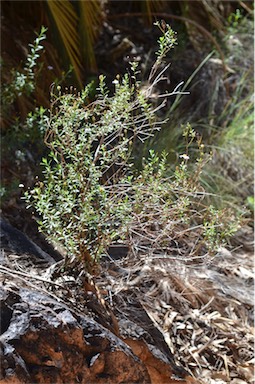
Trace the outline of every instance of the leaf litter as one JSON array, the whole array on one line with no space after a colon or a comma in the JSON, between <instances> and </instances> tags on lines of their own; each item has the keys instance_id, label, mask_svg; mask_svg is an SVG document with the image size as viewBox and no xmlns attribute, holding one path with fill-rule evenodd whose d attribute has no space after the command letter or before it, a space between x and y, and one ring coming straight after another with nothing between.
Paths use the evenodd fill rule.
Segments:
<instances>
[{"instance_id":1,"label":"leaf litter","mask_svg":"<svg viewBox=\"0 0 255 384\"><path fill-rule=\"evenodd\" d=\"M225 383L238 384L254 382L254 337L253 314L254 288L254 252L238 249L231 252L225 248L221 248L215 258L209 262L195 264L182 262L179 257L176 261L166 257L156 258L148 256L139 258L131 253L126 258L118 260L111 260L105 263L101 277L97 279L97 285L107 287L107 293L104 298L111 306L117 318L129 312L136 316L131 307L130 296L141 305L154 325L160 332L174 357L177 364L181 366L200 383Z\"/></svg>"},{"instance_id":2,"label":"leaf litter","mask_svg":"<svg viewBox=\"0 0 255 384\"><path fill-rule=\"evenodd\" d=\"M89 285L85 297L82 279L85 272L70 266L66 272L63 271L61 262L45 269L28 261L28 255L18 257L12 254L4 253L4 263L0 270L4 276L4 281L18 282L19 286L28 286L32 289L41 290L67 305L76 313L96 313L98 319L108 328L111 320L106 308L110 308L118 323L121 336L145 340L145 329L151 337L149 344L159 349L164 344L160 352L167 354L166 348L173 357L176 366L183 367L198 383L213 384L229 383L234 384L254 383L254 323L253 310L254 288L254 255L252 251L239 248L230 252L225 248L221 248L213 259L202 262L179 256L175 258L175 247L173 257L163 256L159 257L154 253L132 253L132 249L125 257L117 258L106 257L101 263L99 274L93 278L101 296L94 300L92 292L94 288ZM60 269L56 270L58 264Z\"/></svg>"}]
</instances>

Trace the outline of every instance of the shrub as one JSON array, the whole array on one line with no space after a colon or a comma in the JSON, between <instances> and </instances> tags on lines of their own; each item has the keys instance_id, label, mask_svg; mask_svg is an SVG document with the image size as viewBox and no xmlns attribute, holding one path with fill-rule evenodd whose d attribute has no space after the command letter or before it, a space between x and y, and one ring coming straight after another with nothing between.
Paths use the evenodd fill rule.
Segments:
<instances>
[{"instance_id":1,"label":"shrub","mask_svg":"<svg viewBox=\"0 0 255 384\"><path fill-rule=\"evenodd\" d=\"M30 50L25 63L23 67L22 72L16 69L12 69L11 74L11 81L2 88L1 94L2 104L7 107L14 102L16 98L21 96L23 94L30 95L35 89L35 70L37 66L37 61L40 56L39 53L43 48L42 42L46 37L46 33L47 29L43 25L40 32L37 36L33 44L29 44Z\"/></svg>"},{"instance_id":2,"label":"shrub","mask_svg":"<svg viewBox=\"0 0 255 384\"><path fill-rule=\"evenodd\" d=\"M37 86L38 75L42 66L37 63L43 48L42 42L46 37L46 28L42 26L33 43L28 46L28 54L25 62L20 64L18 68L12 68L9 72L5 67L5 73L1 90L2 124L2 158L5 165L2 169L1 182L1 190L2 202L7 201L12 197L19 194L18 184L25 182L24 178L28 178L34 165L33 160L36 156L41 157L44 149L43 140L45 129L46 118L45 114L46 110L42 107L35 107L35 102L31 96L35 94L35 90ZM3 66L9 63L3 62ZM31 112L27 113L28 109Z\"/></svg>"},{"instance_id":3,"label":"shrub","mask_svg":"<svg viewBox=\"0 0 255 384\"><path fill-rule=\"evenodd\" d=\"M160 47L157 53L157 59L149 77L149 85L144 92L137 78L137 63L131 63L130 75L118 76L113 82L115 89L112 96L106 86L104 75L99 77L98 93L95 101L89 103L90 84L80 93L73 92L63 93L60 87L52 93L51 107L45 141L50 150L50 156L42 160L45 178L43 182L38 182L33 190L27 192L26 197L30 204L40 216L39 224L41 229L49 239L61 243L67 251L66 263L74 259L82 263L89 272L113 241L122 240L128 241L134 256L145 253L169 255L172 241L181 239L194 229L197 239L190 256L203 252L208 240L208 252L212 251L223 237L220 233L232 232L231 221L228 214L224 220L224 229L216 220L218 213L210 208L210 215L206 215L207 210L202 205L203 192L199 184L199 175L206 160L200 138L196 140L200 151L195 174L189 175L188 169L189 149L190 143L196 139L196 134L188 124L183 133L187 141L186 153L182 155L180 164L172 177L167 176L167 154L158 155L151 150L148 159L144 159L142 171L137 171L132 163L133 151L137 140L144 141L153 135L154 131L160 128L162 121L157 121L156 113L165 103L153 107L148 101L154 86L162 80L166 67L162 67L164 57L175 42L174 34L168 25L163 28L158 24L163 34L159 41ZM198 238L203 242L198 244Z\"/></svg>"}]
</instances>

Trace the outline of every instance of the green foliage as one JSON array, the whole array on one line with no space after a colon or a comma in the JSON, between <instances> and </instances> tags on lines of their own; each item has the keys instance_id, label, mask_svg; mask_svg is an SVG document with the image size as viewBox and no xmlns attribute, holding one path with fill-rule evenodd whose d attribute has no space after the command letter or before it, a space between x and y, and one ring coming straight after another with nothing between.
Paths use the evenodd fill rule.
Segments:
<instances>
[{"instance_id":1,"label":"green foliage","mask_svg":"<svg viewBox=\"0 0 255 384\"><path fill-rule=\"evenodd\" d=\"M44 182L38 181L34 188L26 193L27 200L40 216L39 222L40 228L50 240L61 243L67 251L67 262L74 259L82 262L86 269L90 270L111 243L121 239L127 241L137 256L141 250L153 253L164 252L167 256L170 252L170 238L181 240L183 235L193 230L190 226L194 226L195 235L200 246L194 246L190 255L205 254L213 253L220 243L231 231L232 220L229 215L225 215L224 229L215 218L222 218L223 214L210 208L209 212L202 204L203 194L199 179L203 167L207 160L201 140L188 123L183 132L186 142L186 152L180 156L181 161L172 177L167 174L167 154L158 155L150 149L148 159L143 159L143 167L139 172L132 163L132 155L136 140L144 141L151 137L155 129L159 129L163 122L157 121L155 110L148 101L150 94L143 92L137 79L137 63L131 63L131 75L117 76L113 82L115 90L112 96L106 85L104 76L100 75L96 100L88 105L91 84L78 94L62 93L60 85L51 95L51 106L48 127L45 137L45 142L50 150L50 155L42 160ZM199 155L195 162L195 171L191 174L188 168L189 149L193 141L197 143ZM163 42L163 48L149 78L162 81L162 68L158 76L156 71L168 49ZM158 228L152 234L149 228ZM147 246L139 245L144 242L147 238Z\"/></svg>"},{"instance_id":2,"label":"green foliage","mask_svg":"<svg viewBox=\"0 0 255 384\"><path fill-rule=\"evenodd\" d=\"M225 244L226 239L235 233L238 229L240 225L240 221L235 217L231 216L231 211L226 209L218 210L213 206L209 206L207 213L206 213L203 225L204 227L204 237L208 247L209 251L213 251L221 246Z\"/></svg>"},{"instance_id":3,"label":"green foliage","mask_svg":"<svg viewBox=\"0 0 255 384\"><path fill-rule=\"evenodd\" d=\"M96 260L106 246L116 237L114 227L118 228L118 234L129 219L131 211L131 206L127 194L128 188L116 191L116 188L130 169L128 162L134 137L139 137L142 141L149 134L154 125L154 117L152 111L146 103L142 95L136 96L137 91L134 85L130 85L129 78L126 74L122 79L118 76L114 81L115 89L114 96L110 97L103 76L100 76L97 101L86 107L90 86L88 86L78 95L62 94L60 90L58 95L52 94L52 103L50 121L50 127L46 134L46 141L51 151L49 159L43 159L45 180L43 184L39 183L31 193L36 210L42 215L43 219L40 223L42 230L46 232L48 237L60 241L72 255L78 256L88 264L90 255Z\"/></svg>"},{"instance_id":4,"label":"green foliage","mask_svg":"<svg viewBox=\"0 0 255 384\"><path fill-rule=\"evenodd\" d=\"M35 70L37 63L38 58L40 57L39 52L43 49L43 45L41 43L46 37L46 33L47 29L43 25L40 32L35 40L33 44L29 44L30 50L22 72L13 68L12 73L12 81L8 84L3 87L1 96L3 106L7 106L13 103L17 97L19 97L23 94L30 95L35 89Z\"/></svg>"},{"instance_id":5,"label":"green foliage","mask_svg":"<svg viewBox=\"0 0 255 384\"><path fill-rule=\"evenodd\" d=\"M235 29L237 28L239 24L243 17L242 13L240 9L236 9L236 11L232 13L228 16L227 20L229 24L229 26Z\"/></svg>"},{"instance_id":6,"label":"green foliage","mask_svg":"<svg viewBox=\"0 0 255 384\"><path fill-rule=\"evenodd\" d=\"M2 178L1 195L7 200L19 192L19 188L21 173L30 172L31 168L27 167L26 171L23 169L27 160L27 156L29 156L30 167L33 167L33 154L41 157L44 149L42 146L43 138L47 124L47 120L46 109L42 107L36 107L29 105L35 109L26 115L21 117L18 112L17 102L19 101L25 113L24 105L36 88L38 79L37 75L40 69L38 61L43 48L42 42L46 37L46 28L42 27L33 43L29 44L30 50L24 64L21 63L19 69L12 69L10 82L2 85L1 93L2 113L3 121L7 129L3 129L2 134L2 156L7 162L10 173L7 172L8 177L2 174Z\"/></svg>"},{"instance_id":7,"label":"green foliage","mask_svg":"<svg viewBox=\"0 0 255 384\"><path fill-rule=\"evenodd\" d=\"M212 193L217 195L211 201L219 207L230 205L239 211L243 211L253 222L253 208L248 197L254 194L254 100L253 77L253 54L249 48L253 40L252 28L254 23L249 19L238 16L238 24L235 28L231 27L225 38L225 42L227 51L226 62L234 71L229 76L233 83L232 91L221 113L211 119L211 126L204 125L205 130L211 129L211 133L210 142L213 154L213 160L204 170L202 181L203 185Z\"/></svg>"},{"instance_id":8,"label":"green foliage","mask_svg":"<svg viewBox=\"0 0 255 384\"><path fill-rule=\"evenodd\" d=\"M182 94L178 94L170 105L166 115L169 119L154 141L154 148L158 151L166 148L171 156L167 165L173 169L177 155L183 151L182 133L179 127L180 123L191 121L193 128L203 134L203 141L206 147L210 149L212 160L204 167L200 177L200 183L209 193L206 197L206 204L212 204L220 208L230 207L247 215L246 208L250 211L250 217L253 213L247 198L253 194L254 176L254 103L253 76L253 52L249 48L253 42L253 22L247 18L240 18L237 12L238 24L236 28L230 27L222 43L226 63L229 72L224 75L217 71L218 78L217 82L213 83L213 88L208 92L210 84L202 90L203 94L198 103L184 109L179 102L185 101ZM213 53L212 51L194 71L190 77L181 88L182 92L190 88L192 97L193 89L202 79L201 69L206 70L206 66L210 64ZM223 102L219 103L219 94L216 90L220 82L226 82L226 96ZM208 114L197 113L202 104L208 106ZM188 154L191 158L190 167L193 161L191 156L197 150L191 146ZM219 113L215 113L215 102L218 103Z\"/></svg>"},{"instance_id":9,"label":"green foliage","mask_svg":"<svg viewBox=\"0 0 255 384\"><path fill-rule=\"evenodd\" d=\"M248 196L246 200L246 203L249 209L253 212L254 212L254 196Z\"/></svg>"},{"instance_id":10,"label":"green foliage","mask_svg":"<svg viewBox=\"0 0 255 384\"><path fill-rule=\"evenodd\" d=\"M166 57L167 54L177 43L176 33L173 31L171 27L162 20L161 22L155 22L154 25L158 26L162 34L158 41L159 47L158 51L156 53L159 63L162 59L162 58Z\"/></svg>"},{"instance_id":11,"label":"green foliage","mask_svg":"<svg viewBox=\"0 0 255 384\"><path fill-rule=\"evenodd\" d=\"M28 177L31 172L31 168L35 167L34 161L40 158L45 151L43 144L43 139L48 123L48 118L46 109L42 107L37 107L34 111L29 113L27 117L22 124L18 118L2 138L2 154L3 158L8 159L8 166L11 171L11 175L7 178L2 175L1 183L5 185L0 186L0 197L5 198L1 201L6 201L16 194L19 194L19 188L18 186L22 179L24 183L24 173L27 173Z\"/></svg>"}]
</instances>

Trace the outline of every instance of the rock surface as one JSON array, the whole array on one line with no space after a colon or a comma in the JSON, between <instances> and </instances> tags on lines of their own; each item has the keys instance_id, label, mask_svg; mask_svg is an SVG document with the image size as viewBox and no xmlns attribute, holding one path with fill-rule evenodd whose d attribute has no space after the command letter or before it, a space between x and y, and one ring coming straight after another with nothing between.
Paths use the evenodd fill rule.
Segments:
<instances>
[{"instance_id":1,"label":"rock surface","mask_svg":"<svg viewBox=\"0 0 255 384\"><path fill-rule=\"evenodd\" d=\"M1 287L1 354L1 383L92 383L105 384L110 383L114 384L121 383L174 383L175 379L171 379L172 371L169 364L154 356L145 342L141 342L130 339L125 342L91 318L86 315L82 316L75 313L64 304L42 293L25 288L18 288L10 284Z\"/></svg>"},{"instance_id":2,"label":"rock surface","mask_svg":"<svg viewBox=\"0 0 255 384\"><path fill-rule=\"evenodd\" d=\"M28 254L32 257L33 255L39 261L43 262L54 263L55 259L45 252L36 244L23 233L9 223L2 217L0 217L1 241L1 247L17 254Z\"/></svg>"},{"instance_id":3,"label":"rock surface","mask_svg":"<svg viewBox=\"0 0 255 384\"><path fill-rule=\"evenodd\" d=\"M119 339L109 331L87 317L81 317L74 314L64 305L53 300L42 294L25 289L18 290L2 287L2 313L4 332L1 337L2 349L2 376L6 381L48 383L69 383L73 382L88 383L108 383L127 382L141 383L150 382L149 376L143 363L133 355L130 349Z\"/></svg>"}]
</instances>

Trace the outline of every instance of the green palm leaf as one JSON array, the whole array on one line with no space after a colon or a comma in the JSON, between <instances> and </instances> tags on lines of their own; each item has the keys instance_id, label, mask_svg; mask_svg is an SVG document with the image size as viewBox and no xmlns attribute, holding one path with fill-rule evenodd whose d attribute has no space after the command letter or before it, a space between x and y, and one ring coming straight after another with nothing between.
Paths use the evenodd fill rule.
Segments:
<instances>
[{"instance_id":1,"label":"green palm leaf","mask_svg":"<svg viewBox=\"0 0 255 384\"><path fill-rule=\"evenodd\" d=\"M78 32L78 16L73 7L70 1L64 1L58 0L54 1L48 0L48 6L55 22L61 38L64 47L66 51L74 70L76 77L81 86L81 69L82 65L81 63L80 40Z\"/></svg>"},{"instance_id":2,"label":"green palm leaf","mask_svg":"<svg viewBox=\"0 0 255 384\"><path fill-rule=\"evenodd\" d=\"M92 1L79 1L79 12L80 10L79 28L82 45L81 47L82 51L82 56L85 62L85 66L91 70L96 70L96 62L94 52L94 44L101 26L103 17L102 4L101 0L96 0Z\"/></svg>"}]
</instances>

